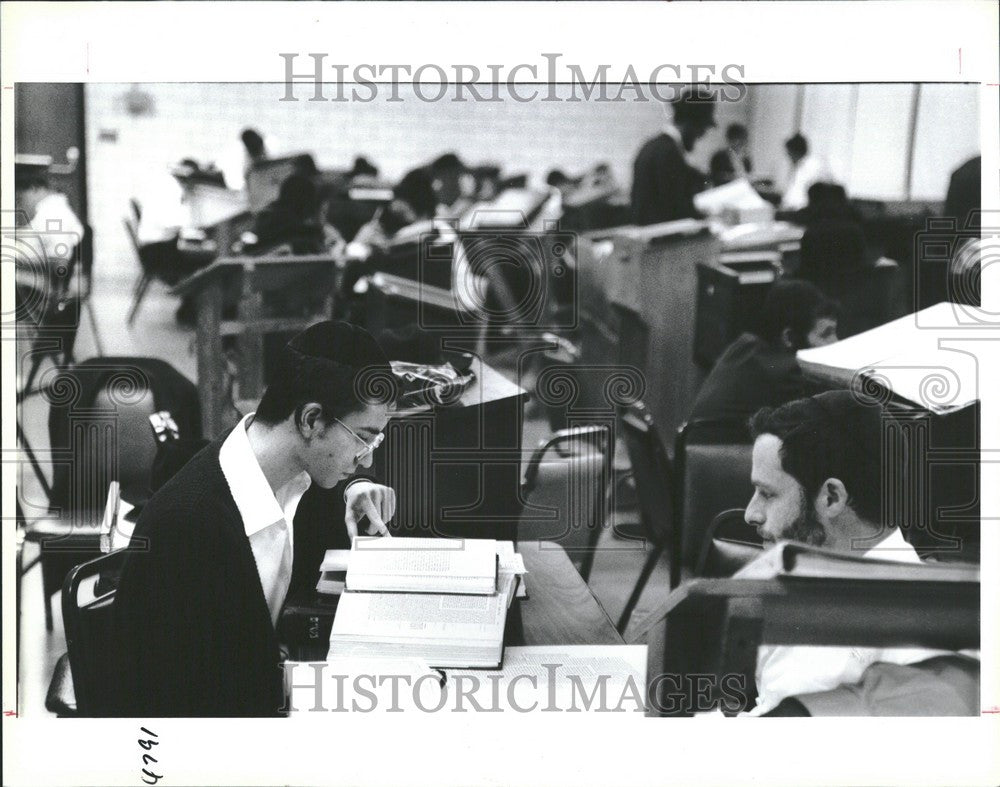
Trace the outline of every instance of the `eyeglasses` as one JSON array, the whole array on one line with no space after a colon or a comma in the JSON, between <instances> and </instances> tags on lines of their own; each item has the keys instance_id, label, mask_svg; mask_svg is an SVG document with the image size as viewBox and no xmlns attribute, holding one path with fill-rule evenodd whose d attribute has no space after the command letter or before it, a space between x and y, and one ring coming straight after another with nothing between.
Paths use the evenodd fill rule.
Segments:
<instances>
[{"instance_id":1,"label":"eyeglasses","mask_svg":"<svg viewBox=\"0 0 1000 787\"><path fill-rule=\"evenodd\" d=\"M346 429L359 443L364 446L363 450L356 454L353 461L356 463L360 463L373 454L373 453L381 444L384 440L386 434L382 433L377 434L370 443L365 440L346 424L338 419L334 418L332 419Z\"/></svg>"}]
</instances>

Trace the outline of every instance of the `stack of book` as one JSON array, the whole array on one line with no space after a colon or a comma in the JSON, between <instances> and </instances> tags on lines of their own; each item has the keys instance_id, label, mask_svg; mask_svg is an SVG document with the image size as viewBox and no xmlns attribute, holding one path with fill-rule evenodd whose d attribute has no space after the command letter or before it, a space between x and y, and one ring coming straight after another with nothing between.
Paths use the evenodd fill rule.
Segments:
<instances>
[{"instance_id":1,"label":"stack of book","mask_svg":"<svg viewBox=\"0 0 1000 787\"><path fill-rule=\"evenodd\" d=\"M418 658L435 667L496 668L501 664L507 611L518 594L525 568L511 543L485 539L357 538L346 557L331 550L324 561L317 589L321 592L335 592L343 584L330 638L328 658Z\"/></svg>"}]
</instances>

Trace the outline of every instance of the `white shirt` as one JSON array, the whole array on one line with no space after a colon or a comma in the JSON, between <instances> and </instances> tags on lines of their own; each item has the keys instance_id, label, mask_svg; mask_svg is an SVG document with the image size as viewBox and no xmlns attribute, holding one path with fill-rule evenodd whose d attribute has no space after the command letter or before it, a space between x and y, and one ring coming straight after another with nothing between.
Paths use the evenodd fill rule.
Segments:
<instances>
[{"instance_id":1,"label":"white shirt","mask_svg":"<svg viewBox=\"0 0 1000 787\"><path fill-rule=\"evenodd\" d=\"M867 667L876 662L910 664L951 652L918 648L854 648L830 646L777 646L761 645L758 650L756 677L758 692L757 705L748 714L758 716L771 710L787 697L833 689L844 683L857 683ZM871 549L864 553L864 557L911 563L922 562L915 550L904 538L899 529L894 529L888 536Z\"/></svg>"},{"instance_id":2,"label":"white shirt","mask_svg":"<svg viewBox=\"0 0 1000 787\"><path fill-rule=\"evenodd\" d=\"M275 627L291 580L291 562L293 551L293 520L299 502L312 481L306 472L299 473L277 490L272 491L248 440L247 429L253 413L243 417L220 448L220 465L242 519L258 570L262 588Z\"/></svg>"},{"instance_id":3,"label":"white shirt","mask_svg":"<svg viewBox=\"0 0 1000 787\"><path fill-rule=\"evenodd\" d=\"M140 201L142 213L137 232L140 245L169 241L176 238L181 228L193 225L190 207L185 200L184 189L174 177L165 173L159 176L154 176L143 191Z\"/></svg>"},{"instance_id":4,"label":"white shirt","mask_svg":"<svg viewBox=\"0 0 1000 787\"><path fill-rule=\"evenodd\" d=\"M828 168L823 160L813 155L806 155L795 165L790 174L785 191L782 198L781 207L787 210L797 210L805 207L808 203L808 190L814 183L832 179Z\"/></svg>"},{"instance_id":5,"label":"white shirt","mask_svg":"<svg viewBox=\"0 0 1000 787\"><path fill-rule=\"evenodd\" d=\"M33 236L29 242L36 254L42 251L49 264L55 264L60 260L68 260L70 251L79 244L83 234L84 228L70 206L65 195L58 192L52 192L38 201L34 215L28 226Z\"/></svg>"}]
</instances>

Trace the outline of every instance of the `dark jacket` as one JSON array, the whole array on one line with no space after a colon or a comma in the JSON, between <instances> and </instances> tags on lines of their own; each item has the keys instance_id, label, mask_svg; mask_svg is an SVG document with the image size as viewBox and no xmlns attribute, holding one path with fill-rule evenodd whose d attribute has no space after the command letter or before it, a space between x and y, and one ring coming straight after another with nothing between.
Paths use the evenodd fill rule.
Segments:
<instances>
[{"instance_id":1,"label":"dark jacket","mask_svg":"<svg viewBox=\"0 0 1000 787\"><path fill-rule=\"evenodd\" d=\"M219 452L228 432L194 456L154 494L140 515L115 598L116 662L112 705L117 716L277 716L285 703L278 641L261 587L258 571L242 520L219 463ZM294 562L288 598L312 595L325 549L350 547L344 526L344 482L327 491L314 485L302 497L294 521Z\"/></svg>"},{"instance_id":2,"label":"dark jacket","mask_svg":"<svg viewBox=\"0 0 1000 787\"><path fill-rule=\"evenodd\" d=\"M745 333L736 339L723 353L716 362L697 395L690 418L745 420L763 406L775 406L818 392L802 375L793 352L777 350L756 335Z\"/></svg>"},{"instance_id":3,"label":"dark jacket","mask_svg":"<svg viewBox=\"0 0 1000 787\"><path fill-rule=\"evenodd\" d=\"M693 203L693 196L704 187L704 176L686 162L682 151L674 139L664 132L644 143L634 161L631 199L634 224L647 225L700 216Z\"/></svg>"},{"instance_id":4,"label":"dark jacket","mask_svg":"<svg viewBox=\"0 0 1000 787\"><path fill-rule=\"evenodd\" d=\"M152 497L137 522L115 601L118 667L117 715L148 717L173 716L278 716L284 701L278 644L243 523L219 463L220 439L201 451Z\"/></svg>"}]
</instances>

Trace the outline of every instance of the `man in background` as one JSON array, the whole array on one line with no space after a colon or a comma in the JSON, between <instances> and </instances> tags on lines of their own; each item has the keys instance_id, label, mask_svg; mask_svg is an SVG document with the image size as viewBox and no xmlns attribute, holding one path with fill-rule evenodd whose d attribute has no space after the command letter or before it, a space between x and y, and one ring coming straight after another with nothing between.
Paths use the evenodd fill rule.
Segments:
<instances>
[{"instance_id":1,"label":"man in background","mask_svg":"<svg viewBox=\"0 0 1000 787\"><path fill-rule=\"evenodd\" d=\"M781 203L782 210L799 210L807 206L809 189L815 183L821 181L830 181L832 177L824 161L816 155L810 155L808 142L802 134L796 133L786 141L785 148L790 164L790 169Z\"/></svg>"},{"instance_id":2,"label":"man in background","mask_svg":"<svg viewBox=\"0 0 1000 787\"><path fill-rule=\"evenodd\" d=\"M695 144L714 124L714 98L686 88L673 103L673 117L660 134L647 141L641 148L634 161L631 199L634 224L647 225L699 216L693 202L694 195L704 187L705 176L687 162L686 155L694 149Z\"/></svg>"},{"instance_id":3,"label":"man in background","mask_svg":"<svg viewBox=\"0 0 1000 787\"><path fill-rule=\"evenodd\" d=\"M70 251L80 242L84 229L82 224L70 206L65 195L51 187L48 172L50 161L48 156L22 156L15 156L15 204L17 211L23 212L36 254L40 255L47 265L51 262L70 259Z\"/></svg>"},{"instance_id":4,"label":"man in background","mask_svg":"<svg viewBox=\"0 0 1000 787\"><path fill-rule=\"evenodd\" d=\"M710 175L713 185L718 186L739 179L749 179L751 171L751 160L746 151L748 140L748 133L745 125L734 123L728 126L726 132L727 146L714 154L710 163Z\"/></svg>"},{"instance_id":5,"label":"man in background","mask_svg":"<svg viewBox=\"0 0 1000 787\"><path fill-rule=\"evenodd\" d=\"M721 419L743 422L761 407L779 405L813 392L799 369L795 356L796 350L829 344L837 340L838 304L826 298L813 284L796 280L777 281L769 291L755 332L741 334L719 357L698 393L690 418Z\"/></svg>"}]
</instances>

